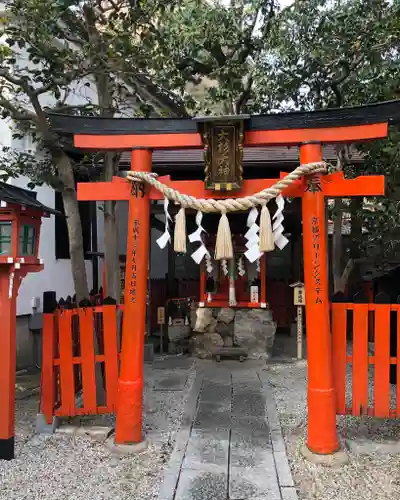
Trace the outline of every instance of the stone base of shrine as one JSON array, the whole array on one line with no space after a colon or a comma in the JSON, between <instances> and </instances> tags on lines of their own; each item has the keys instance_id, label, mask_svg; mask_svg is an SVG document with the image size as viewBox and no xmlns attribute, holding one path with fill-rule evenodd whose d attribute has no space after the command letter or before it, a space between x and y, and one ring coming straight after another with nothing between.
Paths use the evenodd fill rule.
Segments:
<instances>
[{"instance_id":1,"label":"stone base of shrine","mask_svg":"<svg viewBox=\"0 0 400 500\"><path fill-rule=\"evenodd\" d=\"M324 455L313 453L307 446L304 442L300 446L300 452L302 456L312 464L321 465L325 467L332 467L334 468L349 464L349 456L344 447L335 452L331 454Z\"/></svg>"},{"instance_id":2,"label":"stone base of shrine","mask_svg":"<svg viewBox=\"0 0 400 500\"><path fill-rule=\"evenodd\" d=\"M205 308L199 308L192 312L190 329L185 332L185 336L181 340L193 355L203 359L210 359L216 349L223 347L240 347L246 349L249 358L256 359L268 359L271 354L277 326L273 320L271 311L264 309Z\"/></svg>"},{"instance_id":3,"label":"stone base of shrine","mask_svg":"<svg viewBox=\"0 0 400 500\"><path fill-rule=\"evenodd\" d=\"M142 441L138 443L126 444L117 444L114 440L115 436L111 436L105 443L106 447L113 454L119 456L135 455L143 452L147 449L149 444L146 438Z\"/></svg>"}]
</instances>

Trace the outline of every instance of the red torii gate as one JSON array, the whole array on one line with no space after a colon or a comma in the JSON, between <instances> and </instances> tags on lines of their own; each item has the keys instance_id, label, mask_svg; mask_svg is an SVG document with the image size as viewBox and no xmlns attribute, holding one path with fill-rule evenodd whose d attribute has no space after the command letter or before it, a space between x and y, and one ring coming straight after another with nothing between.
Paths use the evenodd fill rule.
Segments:
<instances>
[{"instance_id":1,"label":"red torii gate","mask_svg":"<svg viewBox=\"0 0 400 500\"><path fill-rule=\"evenodd\" d=\"M330 454L339 449L336 427L336 405L332 366L332 353L329 310L327 245L324 197L384 195L384 176L370 176L347 180L341 172L324 176L313 175L313 183L318 189L311 189L307 179L302 179L287 188L282 195L302 198L302 210L308 356L308 447L313 453ZM78 200L129 200L128 238L127 249L124 322L123 326L121 368L118 384L116 444L139 443L142 439L143 359L150 224L150 200L162 199L162 195L154 188L133 186L126 180L115 178L110 183L78 183ZM387 137L388 121L400 110L400 100L376 105L303 113L292 113L251 117L244 133L244 146L296 145L300 147L300 164L322 161L322 143L350 143ZM150 172L152 165L152 150L171 148L201 148L203 144L195 122L189 119L115 119L72 117L51 115L53 128L61 132L73 133L75 146L87 150L132 150L131 170ZM233 195L228 192L209 192L201 181L172 181L167 177L159 179L164 183L184 193L200 198L227 198ZM253 194L275 183L277 179L245 180L238 196Z\"/></svg>"}]
</instances>

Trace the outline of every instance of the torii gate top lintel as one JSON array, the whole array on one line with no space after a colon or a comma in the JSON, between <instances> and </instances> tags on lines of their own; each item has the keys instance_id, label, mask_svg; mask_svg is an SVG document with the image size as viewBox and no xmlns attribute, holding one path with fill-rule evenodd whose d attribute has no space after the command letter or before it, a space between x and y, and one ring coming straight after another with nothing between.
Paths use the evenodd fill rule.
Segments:
<instances>
[{"instance_id":1,"label":"torii gate top lintel","mask_svg":"<svg viewBox=\"0 0 400 500\"><path fill-rule=\"evenodd\" d=\"M388 124L392 121L400 119L400 100L347 108L321 110L308 112L304 111L287 113L236 117L244 120L244 146L282 145L286 146L303 144L310 141L325 143L355 142L386 137ZM188 118L125 118L81 117L57 114L48 114L53 128L56 132L74 134L75 146L82 149L111 150L129 150L135 148L163 149L170 148L201 148L203 144L199 128L199 120Z\"/></svg>"}]
</instances>

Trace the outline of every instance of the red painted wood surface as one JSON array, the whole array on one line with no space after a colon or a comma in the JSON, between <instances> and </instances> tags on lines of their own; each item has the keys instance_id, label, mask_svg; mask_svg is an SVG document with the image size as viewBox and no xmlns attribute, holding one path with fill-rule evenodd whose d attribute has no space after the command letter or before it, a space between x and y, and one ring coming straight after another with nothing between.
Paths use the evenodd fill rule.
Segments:
<instances>
[{"instance_id":1,"label":"red painted wood surface","mask_svg":"<svg viewBox=\"0 0 400 500\"><path fill-rule=\"evenodd\" d=\"M328 248L326 220L326 211L324 193L320 191L306 190L302 198L303 255L304 267L304 279L306 302L305 312L306 320L308 371L308 425L307 446L313 453L328 454L335 452L339 447L336 425L336 406L333 376L329 299L328 294L329 285L328 278ZM322 144L311 143L300 145L300 164L322 161ZM316 175L315 179L320 182L322 175Z\"/></svg>"},{"instance_id":2,"label":"red painted wood surface","mask_svg":"<svg viewBox=\"0 0 400 500\"><path fill-rule=\"evenodd\" d=\"M337 393L337 414L365 415L383 418L400 418L400 394L399 383L396 388L396 408L391 408L389 371L391 365L396 365L398 381L400 378L400 317L400 305L394 304L358 304L348 303L342 304L334 303L332 307L332 329L333 351L335 386ZM353 311L353 350L352 355L346 355L345 344L345 316L348 311ZM343 407L345 397L345 377L347 364L353 364L352 377L352 407ZM397 351L396 356L390 356L390 342L391 316L395 311L397 315ZM369 383L368 370L369 365L374 367L374 374L373 383L374 395L373 402L368 400L368 387ZM373 319L374 337L374 354L370 355L368 351L368 332L372 316Z\"/></svg>"},{"instance_id":3,"label":"red painted wood surface","mask_svg":"<svg viewBox=\"0 0 400 500\"><path fill-rule=\"evenodd\" d=\"M147 187L143 192L143 196L131 197L129 202L128 221L128 234L126 256L125 290L124 295L124 315L121 354L121 363L118 384L118 403L116 409L116 422L115 443L124 444L140 442L142 438L143 373L144 353L144 340L146 328L148 264L150 243L150 204ZM152 154L150 150L138 149L132 151L131 162L131 169L150 173L152 165Z\"/></svg>"},{"instance_id":4,"label":"red painted wood surface","mask_svg":"<svg viewBox=\"0 0 400 500\"><path fill-rule=\"evenodd\" d=\"M82 377L83 399L83 407L88 414L96 414L96 387L95 364L95 350L94 337L93 314L91 308L80 308L79 313L80 342L81 352L81 365Z\"/></svg>"},{"instance_id":5,"label":"red painted wood surface","mask_svg":"<svg viewBox=\"0 0 400 500\"><path fill-rule=\"evenodd\" d=\"M375 304L375 346L374 359L375 363L374 374L374 399L375 417L381 417L388 416L390 408L390 385L389 378L390 356L390 304Z\"/></svg>"},{"instance_id":6,"label":"red painted wood surface","mask_svg":"<svg viewBox=\"0 0 400 500\"><path fill-rule=\"evenodd\" d=\"M332 306L332 333L333 355L333 370L336 395L337 413L341 414L345 414L346 408L346 366L347 318L347 304L343 303L334 303Z\"/></svg>"},{"instance_id":7,"label":"red painted wood surface","mask_svg":"<svg viewBox=\"0 0 400 500\"><path fill-rule=\"evenodd\" d=\"M385 185L384 176L363 176L353 179L345 179L342 173L336 173L322 177L322 188L326 196L354 196L383 195L385 191ZM83 201L110 200L129 200L131 196L131 183L125 179L114 177L112 182L78 183L77 194L78 200ZM159 177L160 182L184 194L204 199L226 199L232 197L232 192L218 192L206 190L202 181L171 181L170 176ZM252 195L275 184L280 179L253 179L244 181L242 189L235 193L235 197L243 197ZM283 195L289 197L301 197L304 193L304 185L302 179L291 185L283 191ZM162 193L152 186L149 195L151 200L159 200L163 199ZM287 174L281 174L281 179Z\"/></svg>"},{"instance_id":8,"label":"red painted wood surface","mask_svg":"<svg viewBox=\"0 0 400 500\"><path fill-rule=\"evenodd\" d=\"M368 304L354 304L353 309L353 373L352 371L353 380L352 401L353 415L362 415L368 406Z\"/></svg>"},{"instance_id":9,"label":"red painted wood surface","mask_svg":"<svg viewBox=\"0 0 400 500\"><path fill-rule=\"evenodd\" d=\"M257 131L252 131L245 133L244 146L278 145L283 145L285 146L303 144L309 142L333 143L361 141L387 137L388 123L378 123L378 124L324 128L306 129L271 130Z\"/></svg>"},{"instance_id":10,"label":"red painted wood surface","mask_svg":"<svg viewBox=\"0 0 400 500\"><path fill-rule=\"evenodd\" d=\"M397 358L397 381L400 382L400 309L397 309L397 354L396 352ZM397 383L396 388L396 414L397 418L400 418L400 383Z\"/></svg>"},{"instance_id":11,"label":"red painted wood surface","mask_svg":"<svg viewBox=\"0 0 400 500\"><path fill-rule=\"evenodd\" d=\"M61 408L64 415L73 416L75 415L75 398L74 383L73 362L72 339L72 310L65 310L57 313L58 315L59 341L60 363L60 379L61 401Z\"/></svg>"},{"instance_id":12,"label":"red painted wood surface","mask_svg":"<svg viewBox=\"0 0 400 500\"><path fill-rule=\"evenodd\" d=\"M118 366L117 311L123 311L123 306L106 305L85 308L60 310L53 314L44 314L43 329L42 386L41 393L41 407L47 422L51 423L53 415L60 416L69 416L89 414L111 413L115 411L118 374ZM104 363L106 389L106 406L98 406L96 399L96 363ZM76 408L75 399L81 389L83 393L83 408ZM103 340L99 345L100 354L96 354L94 336Z\"/></svg>"},{"instance_id":13,"label":"red painted wood surface","mask_svg":"<svg viewBox=\"0 0 400 500\"><path fill-rule=\"evenodd\" d=\"M296 145L312 141L331 143L361 141L382 138L387 136L388 123L377 123L377 124L323 128L246 131L244 137L244 146ZM152 134L136 135L132 134L120 135L92 135L74 134L74 147L85 149L108 150L129 150L135 148L164 149L173 148L178 149L201 148L203 144L199 133L179 133L175 134Z\"/></svg>"}]
</instances>

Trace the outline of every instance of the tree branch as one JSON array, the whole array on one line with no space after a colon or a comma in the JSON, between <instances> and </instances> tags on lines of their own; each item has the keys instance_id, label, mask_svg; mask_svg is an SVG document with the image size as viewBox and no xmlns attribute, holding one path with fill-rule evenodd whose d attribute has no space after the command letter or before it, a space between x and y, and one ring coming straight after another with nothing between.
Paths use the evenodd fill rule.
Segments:
<instances>
[{"instance_id":1,"label":"tree branch","mask_svg":"<svg viewBox=\"0 0 400 500\"><path fill-rule=\"evenodd\" d=\"M331 86L333 85L337 86L344 82L357 67L362 61L364 57L362 54L355 59L352 64L348 64L347 61L342 60L338 62L344 70L344 72L341 77L338 78L332 81Z\"/></svg>"},{"instance_id":2,"label":"tree branch","mask_svg":"<svg viewBox=\"0 0 400 500\"><path fill-rule=\"evenodd\" d=\"M8 100L4 98L0 98L0 107L2 107L9 111L12 119L18 121L32 121L36 122L36 115L33 113L28 111L20 108L13 104Z\"/></svg>"},{"instance_id":3,"label":"tree branch","mask_svg":"<svg viewBox=\"0 0 400 500\"><path fill-rule=\"evenodd\" d=\"M235 110L236 114L240 114L243 110L244 107L249 99L251 95L251 91L253 83L253 75L249 75L245 86L242 93L237 100L235 104Z\"/></svg>"},{"instance_id":4,"label":"tree branch","mask_svg":"<svg viewBox=\"0 0 400 500\"><path fill-rule=\"evenodd\" d=\"M50 109L52 113L65 113L69 111L87 110L89 109L93 110L98 109L100 109L98 105L90 104L92 103L86 103L88 104L76 105L69 105L57 106L54 108L44 108L45 110Z\"/></svg>"},{"instance_id":5,"label":"tree branch","mask_svg":"<svg viewBox=\"0 0 400 500\"><path fill-rule=\"evenodd\" d=\"M10 83L16 85L20 87L25 91L27 92L29 89L29 85L26 79L22 78L18 78L12 75L7 69L3 68L1 69L0 70L0 78L3 78Z\"/></svg>"}]
</instances>

